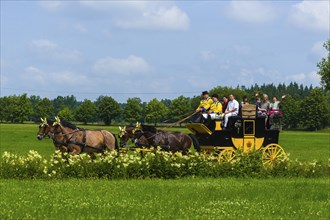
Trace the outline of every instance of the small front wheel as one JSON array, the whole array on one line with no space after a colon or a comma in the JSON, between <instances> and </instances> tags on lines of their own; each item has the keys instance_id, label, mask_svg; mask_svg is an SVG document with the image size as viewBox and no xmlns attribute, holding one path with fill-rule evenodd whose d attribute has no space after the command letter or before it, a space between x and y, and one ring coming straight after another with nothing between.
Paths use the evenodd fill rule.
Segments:
<instances>
[{"instance_id":1,"label":"small front wheel","mask_svg":"<svg viewBox=\"0 0 330 220\"><path fill-rule=\"evenodd\" d=\"M229 149L225 149L221 151L218 157L219 162L229 162L233 160L236 156L235 150L232 148L227 148Z\"/></svg>"}]
</instances>

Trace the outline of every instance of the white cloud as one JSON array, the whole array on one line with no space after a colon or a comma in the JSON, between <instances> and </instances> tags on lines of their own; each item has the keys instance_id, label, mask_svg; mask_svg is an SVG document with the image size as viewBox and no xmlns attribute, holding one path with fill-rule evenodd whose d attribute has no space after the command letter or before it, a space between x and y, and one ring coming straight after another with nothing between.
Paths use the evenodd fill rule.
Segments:
<instances>
[{"instance_id":1,"label":"white cloud","mask_svg":"<svg viewBox=\"0 0 330 220\"><path fill-rule=\"evenodd\" d=\"M149 73L151 69L150 65L141 57L139 57L134 55L130 55L126 58L120 59L121 58L106 57L98 60L94 65L94 70L98 73L103 75L110 74L130 75L133 74L142 74Z\"/></svg>"},{"instance_id":2,"label":"white cloud","mask_svg":"<svg viewBox=\"0 0 330 220\"><path fill-rule=\"evenodd\" d=\"M311 49L310 51L311 55L315 57L316 59L320 59L327 56L327 52L325 48L323 46L324 42L322 41L321 41L314 43L314 44Z\"/></svg>"},{"instance_id":3,"label":"white cloud","mask_svg":"<svg viewBox=\"0 0 330 220\"><path fill-rule=\"evenodd\" d=\"M200 52L200 56L203 61L209 61L213 59L215 55L214 54L212 51L204 50Z\"/></svg>"},{"instance_id":4,"label":"white cloud","mask_svg":"<svg viewBox=\"0 0 330 220\"><path fill-rule=\"evenodd\" d=\"M152 11L144 11L138 18L130 19L118 19L115 23L118 27L126 29L134 29L167 30L188 30L190 21L186 13L185 13L176 6L173 6L169 8L164 8L162 7Z\"/></svg>"},{"instance_id":5,"label":"white cloud","mask_svg":"<svg viewBox=\"0 0 330 220\"><path fill-rule=\"evenodd\" d=\"M81 61L82 57L81 53L77 50L73 49L66 49L59 46L54 42L51 41L47 39L38 39L40 40L35 40L31 42L30 47L31 45L31 50L35 55L36 53L37 57L43 60L49 60L58 62L71 63L77 63Z\"/></svg>"},{"instance_id":6,"label":"white cloud","mask_svg":"<svg viewBox=\"0 0 330 220\"><path fill-rule=\"evenodd\" d=\"M291 75L286 76L285 78L287 82L294 81L298 83L302 83L303 84L308 85L312 84L314 86L318 86L320 83L320 77L317 73L316 71L312 71L308 73L299 73Z\"/></svg>"},{"instance_id":7,"label":"white cloud","mask_svg":"<svg viewBox=\"0 0 330 220\"><path fill-rule=\"evenodd\" d=\"M229 17L230 17L240 22L251 23L265 23L274 20L276 16L275 13L274 9L268 4L264 2L258 1L232 1L229 6L228 13Z\"/></svg>"},{"instance_id":8,"label":"white cloud","mask_svg":"<svg viewBox=\"0 0 330 220\"><path fill-rule=\"evenodd\" d=\"M249 56L251 55L251 51L250 47L242 45L235 45L234 48L234 50L238 55Z\"/></svg>"},{"instance_id":9,"label":"white cloud","mask_svg":"<svg viewBox=\"0 0 330 220\"><path fill-rule=\"evenodd\" d=\"M72 26L74 27L73 28L81 33L87 33L88 30L87 29L84 25L80 24L76 24Z\"/></svg>"},{"instance_id":10,"label":"white cloud","mask_svg":"<svg viewBox=\"0 0 330 220\"><path fill-rule=\"evenodd\" d=\"M41 7L48 11L50 11L54 12L59 10L63 8L65 4L65 1L59 1L53 0L51 1L41 1L38 3L42 6Z\"/></svg>"},{"instance_id":11,"label":"white cloud","mask_svg":"<svg viewBox=\"0 0 330 220\"><path fill-rule=\"evenodd\" d=\"M318 31L320 31L329 32L330 24L330 2L328 1L302 1L292 6L292 14L290 15L290 19L294 24L303 29Z\"/></svg>"},{"instance_id":12,"label":"white cloud","mask_svg":"<svg viewBox=\"0 0 330 220\"><path fill-rule=\"evenodd\" d=\"M37 88L41 88L50 90L50 88L56 90L56 88L62 89L67 87L68 86L82 86L87 84L88 82L87 77L84 75L69 71L49 72L44 71L34 66L30 66L25 68L24 73L19 77L25 81L24 85L27 87L33 86L31 87L35 89Z\"/></svg>"},{"instance_id":13,"label":"white cloud","mask_svg":"<svg viewBox=\"0 0 330 220\"><path fill-rule=\"evenodd\" d=\"M306 75L303 73L300 73L292 75L286 77L287 80L292 80L298 82L304 81L306 79Z\"/></svg>"},{"instance_id":14,"label":"white cloud","mask_svg":"<svg viewBox=\"0 0 330 220\"><path fill-rule=\"evenodd\" d=\"M154 4L146 1L79 1L80 5L86 8L91 8L93 9L106 11L113 10L118 12L119 9L119 11L126 10L133 10L131 11L141 10L148 6Z\"/></svg>"},{"instance_id":15,"label":"white cloud","mask_svg":"<svg viewBox=\"0 0 330 220\"><path fill-rule=\"evenodd\" d=\"M49 40L45 39L38 39L40 40L35 40L31 42L31 45L36 48L45 49L55 49L59 46L53 42Z\"/></svg>"},{"instance_id":16,"label":"white cloud","mask_svg":"<svg viewBox=\"0 0 330 220\"><path fill-rule=\"evenodd\" d=\"M84 7L100 11L111 13L115 26L125 29L134 29L157 30L167 30L184 31L189 29L190 20L187 14L183 11L176 5L172 3L165 2L145 1L81 1L80 4Z\"/></svg>"}]
</instances>

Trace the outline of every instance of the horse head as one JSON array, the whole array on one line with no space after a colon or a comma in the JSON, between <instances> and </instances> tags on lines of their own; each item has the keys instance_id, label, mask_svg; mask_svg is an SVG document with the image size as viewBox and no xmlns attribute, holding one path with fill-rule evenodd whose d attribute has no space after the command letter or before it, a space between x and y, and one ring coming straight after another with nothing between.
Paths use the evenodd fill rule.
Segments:
<instances>
[{"instance_id":1,"label":"horse head","mask_svg":"<svg viewBox=\"0 0 330 220\"><path fill-rule=\"evenodd\" d=\"M132 131L132 134L135 134L137 132L135 131L139 131L143 132L141 124L142 123L136 122L136 126L135 127Z\"/></svg>"},{"instance_id":2,"label":"horse head","mask_svg":"<svg viewBox=\"0 0 330 220\"><path fill-rule=\"evenodd\" d=\"M41 120L41 122L39 126L39 130L37 134L37 138L38 140L42 140L45 135L46 137L46 135L50 137L51 128L50 127L46 118L40 118Z\"/></svg>"},{"instance_id":3,"label":"horse head","mask_svg":"<svg viewBox=\"0 0 330 220\"><path fill-rule=\"evenodd\" d=\"M123 128L119 126L119 131L118 136L120 140L120 147L125 147L128 139L129 139L129 136L126 130L126 126L123 127Z\"/></svg>"}]
</instances>

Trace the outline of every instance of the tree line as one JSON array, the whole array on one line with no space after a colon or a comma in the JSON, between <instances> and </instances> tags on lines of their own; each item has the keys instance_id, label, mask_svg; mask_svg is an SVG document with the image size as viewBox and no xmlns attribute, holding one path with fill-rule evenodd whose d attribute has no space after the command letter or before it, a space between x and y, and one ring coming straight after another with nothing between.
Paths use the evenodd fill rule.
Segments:
<instances>
[{"instance_id":1,"label":"tree line","mask_svg":"<svg viewBox=\"0 0 330 220\"><path fill-rule=\"evenodd\" d=\"M33 121L38 122L41 117L51 117L58 116L66 120L71 121L80 122L84 124L102 122L106 125L110 125L114 123L124 123L133 124L137 121L154 124L167 122L168 123L177 121L194 112L198 105L200 100L200 96L188 97L180 96L172 100L168 99L159 100L155 98L147 102L142 102L140 98L130 98L124 103L119 103L110 96L99 96L95 102L87 99L78 102L75 96L59 96L55 99L43 98L33 95L22 94L18 95L5 96L0 98L0 122L22 123L26 121ZM283 128L316 130L324 128L330 125L330 92L324 89L304 86L293 82L288 85L282 84L264 84L260 86L256 84L250 87L238 86L235 88L218 86L208 91L211 94L216 93L221 97L234 94L237 100L241 101L244 96L248 97L252 105L254 102L255 93L266 94L270 97L275 96L279 97L287 95L281 106L283 113Z\"/></svg>"}]
</instances>

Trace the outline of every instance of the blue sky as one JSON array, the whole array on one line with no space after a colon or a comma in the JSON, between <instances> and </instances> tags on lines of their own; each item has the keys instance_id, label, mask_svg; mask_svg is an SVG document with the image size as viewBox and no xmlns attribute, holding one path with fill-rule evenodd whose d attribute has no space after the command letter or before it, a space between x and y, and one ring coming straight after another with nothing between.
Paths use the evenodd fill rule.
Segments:
<instances>
[{"instance_id":1,"label":"blue sky","mask_svg":"<svg viewBox=\"0 0 330 220\"><path fill-rule=\"evenodd\" d=\"M1 96L26 93L50 98L74 94L78 100L89 99L94 100L101 95L108 95L123 103L130 97L140 97L144 102L154 98L167 98L172 99L180 95L189 96L199 95L201 91L210 89L218 85L224 86L251 85L257 83L289 83L293 81L307 85L319 86L316 63L326 56L326 51L322 45L329 37L330 1L99 1L1 1Z\"/></svg>"}]
</instances>

